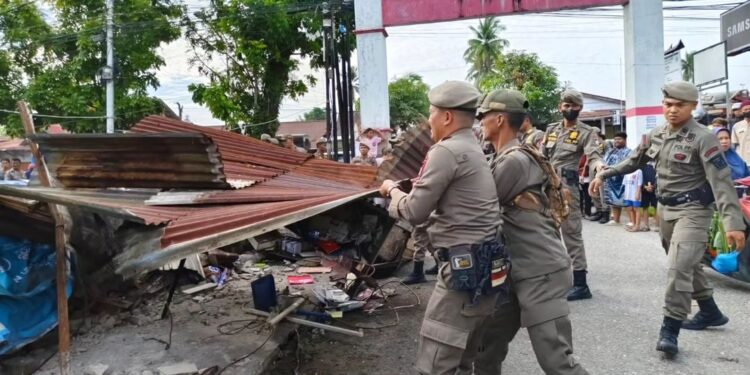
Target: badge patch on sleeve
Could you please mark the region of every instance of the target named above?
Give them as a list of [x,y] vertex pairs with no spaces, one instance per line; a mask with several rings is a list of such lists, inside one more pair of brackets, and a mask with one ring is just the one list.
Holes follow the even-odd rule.
[[704,158],[707,159],[708,159],[719,151],[719,146],[715,146],[711,148],[704,153]]
[[720,154],[718,155],[717,155],[708,161],[716,168],[716,169],[721,170],[727,167],[728,165],[724,157]]

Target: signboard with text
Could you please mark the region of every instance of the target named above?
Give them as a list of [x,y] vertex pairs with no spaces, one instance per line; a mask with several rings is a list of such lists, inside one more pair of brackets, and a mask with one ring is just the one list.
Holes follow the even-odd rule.
[[726,51],[728,56],[733,56],[750,50],[750,2],[747,2],[726,12],[721,15],[721,40],[726,42]]
[[682,51],[678,50],[666,55],[665,56],[665,83],[673,82],[682,80],[682,65],[681,52]]

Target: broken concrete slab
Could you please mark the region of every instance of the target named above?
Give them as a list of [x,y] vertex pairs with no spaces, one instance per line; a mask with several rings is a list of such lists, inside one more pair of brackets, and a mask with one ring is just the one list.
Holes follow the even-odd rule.
[[84,375],[109,375],[113,372],[110,370],[108,365],[100,364],[95,364],[87,367],[84,371]]
[[196,373],[199,371],[196,365],[192,363],[184,362],[158,368],[158,375],[191,375]]

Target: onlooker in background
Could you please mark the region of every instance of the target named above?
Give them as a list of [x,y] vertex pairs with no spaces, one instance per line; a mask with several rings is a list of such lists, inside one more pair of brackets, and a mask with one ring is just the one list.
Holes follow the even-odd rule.
[[725,119],[720,117],[716,117],[708,127],[710,129],[722,128],[727,129],[728,127],[728,121]]
[[12,168],[5,173],[5,180],[11,181],[12,180],[24,180],[25,176],[24,172],[21,168],[21,160],[15,157],[12,161]]
[[732,113],[731,126],[734,126],[735,124],[743,119],[741,108],[742,107],[741,103],[733,103],[732,108]]
[[584,217],[590,217],[592,214],[593,203],[592,198],[589,194],[588,191],[589,184],[591,180],[587,161],[588,159],[586,155],[583,155],[580,160],[578,169],[579,175],[581,210]]
[[[591,221],[598,221],[601,223],[606,223],[609,221],[610,209],[606,202],[606,195],[602,184],[598,196],[592,198],[593,205],[596,210],[596,213],[589,217],[586,218]],[[596,133],[599,139],[600,154],[605,155],[612,148],[611,141],[607,141],[603,132]],[[589,173],[588,160],[586,167]]]
[[5,179],[5,175],[8,171],[12,169],[11,163],[10,159],[6,158],[3,158],[1,164],[2,168],[2,172],[0,175],[0,180],[4,180]]
[[731,143],[735,145],[736,151],[739,155],[746,163],[750,162],[750,129],[747,121],[750,119],[750,100],[744,100],[741,108],[743,119],[735,124],[731,133]]
[[718,128],[713,130],[718,140],[725,157],[731,169],[731,178],[735,180],[750,176],[750,170],[745,162],[731,146],[730,140],[729,129]]
[[314,154],[314,158],[317,159],[329,159],[330,157],[328,153],[327,146],[328,140],[324,137],[322,137],[317,140],[316,145],[316,151]]
[[378,158],[376,158],[376,162],[379,167],[383,162],[393,159],[394,155],[393,154],[393,149],[390,147],[382,149],[382,157]]
[[526,144],[535,146],[539,150],[541,150],[542,145],[544,138],[544,132],[535,128],[531,117],[528,113],[526,115],[523,122],[519,132],[519,142],[522,144]]
[[378,147],[382,141],[382,137],[380,133],[376,130],[371,128],[367,128],[359,138],[360,144],[367,144],[369,151],[369,156],[373,158],[378,157]]
[[649,231],[649,209],[653,207],[655,214],[655,225],[654,230],[658,231],[659,221],[657,206],[656,188],[657,184],[655,166],[654,168],[655,163],[651,161],[641,169],[643,176],[643,182],[641,196],[641,205],[642,211],[641,222],[642,226],[639,228],[644,231]]
[[260,140],[264,142],[269,143],[276,145],[279,145],[279,141],[275,138],[272,137],[268,134],[262,134],[260,138]]
[[354,158],[351,162],[351,164],[368,165],[373,166],[377,166],[377,162],[375,158],[369,155],[370,149],[368,145],[364,143],[360,143],[359,147],[360,155]]
[[628,207],[629,222],[625,229],[630,232],[641,231],[640,215],[641,197],[641,190],[643,182],[643,177],[641,169],[634,172],[626,175],[625,174],[623,181],[624,192],[623,196],[624,200],[624,207]]
[[[619,225],[624,204],[623,193],[624,195],[623,176],[617,176],[606,179],[605,190],[607,198],[606,203],[611,206],[612,216],[612,220],[605,223],[608,225]],[[618,164],[626,159],[631,151],[626,145],[627,134],[624,132],[618,132],[613,139],[613,146],[606,154],[604,160],[607,166],[613,166]]]
[[286,148],[295,151],[304,153],[308,152],[303,148],[296,146],[296,145],[292,136],[290,135],[285,135],[287,136],[283,136],[284,144],[284,148]]

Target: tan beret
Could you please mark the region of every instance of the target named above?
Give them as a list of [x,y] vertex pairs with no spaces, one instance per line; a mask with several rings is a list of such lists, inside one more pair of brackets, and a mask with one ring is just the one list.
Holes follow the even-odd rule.
[[472,111],[477,109],[481,94],[474,86],[466,82],[460,81],[447,81],[430,90],[428,97],[431,104],[436,107],[447,109],[456,109]]
[[484,114],[493,111],[512,113],[526,113],[529,107],[529,103],[523,94],[517,90],[503,89],[497,89],[485,96],[478,110],[479,113]]
[[699,91],[696,86],[691,83],[683,81],[676,81],[668,83],[663,86],[662,91],[664,98],[674,99],[684,101],[693,102],[697,102],[699,98]]
[[583,99],[583,95],[579,91],[572,89],[566,89],[561,95],[561,101],[564,103],[568,103],[582,106],[584,102]]

